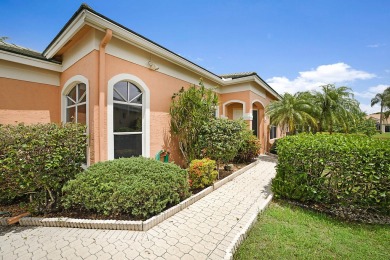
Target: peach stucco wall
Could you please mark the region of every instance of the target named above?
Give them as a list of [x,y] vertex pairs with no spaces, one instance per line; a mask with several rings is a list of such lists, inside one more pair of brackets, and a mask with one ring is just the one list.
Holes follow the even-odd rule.
[[177,148],[177,143],[170,137],[169,120],[169,111],[172,95],[183,87],[188,89],[190,83],[144,67],[118,58],[110,55],[106,55],[106,79],[108,80],[117,75],[124,73],[134,75],[142,80],[150,90],[150,156],[153,157],[156,153],[162,149],[166,149],[172,151],[171,159],[181,164],[182,159]]
[[[97,88],[98,84],[98,51],[94,50],[75,63],[62,73],[60,79],[61,88],[61,92],[66,87],[65,84],[68,80],[75,76],[80,75],[88,79],[89,103],[88,114],[89,112],[89,120],[88,124],[89,130],[89,158],[90,162],[96,162],[95,157],[99,154],[99,149],[96,149],[97,145],[99,131],[98,130],[98,92]],[[57,98],[57,102],[61,105],[61,97],[60,94]]]
[[39,123],[60,122],[60,106],[58,102],[59,92],[59,87],[45,84],[5,78],[0,78],[0,124],[11,124],[24,123],[28,124]]

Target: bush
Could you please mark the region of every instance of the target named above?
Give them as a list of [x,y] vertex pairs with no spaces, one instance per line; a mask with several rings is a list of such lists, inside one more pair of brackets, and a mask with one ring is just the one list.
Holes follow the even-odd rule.
[[218,175],[218,171],[216,171],[216,162],[207,158],[205,158],[201,160],[193,160],[190,164],[188,171],[189,175],[189,183],[191,188],[194,189],[203,188],[212,185],[213,183],[216,179]]
[[241,147],[243,142],[242,138],[244,133],[244,131],[247,127],[246,123],[242,121],[237,121],[226,119],[221,118],[217,118],[209,121],[202,126],[198,137],[199,141],[198,143],[200,147],[203,152],[203,157],[208,158],[215,160],[218,164],[221,162],[226,163],[232,160],[237,155],[238,151]]
[[67,209],[71,208],[76,209],[81,209],[106,215],[127,214],[136,218],[146,218],[158,214],[168,207],[176,204],[189,196],[189,188],[186,171],[173,164],[164,163],[151,159],[140,157],[134,157],[132,158],[123,158],[115,160],[97,163],[88,168],[85,172],[78,174],[75,179],[68,182],[63,189],[64,194],[63,201],[63,206]]
[[335,134],[331,135],[321,135],[302,134],[295,136],[288,136],[278,141],[278,157],[277,174],[272,183],[272,189],[276,197],[292,199],[303,202],[309,202],[322,203],[330,205],[339,205],[346,209],[356,209],[386,214],[390,214],[390,141],[372,139],[364,136]]
[[61,194],[62,187],[66,182],[74,177],[81,169],[81,164],[85,162],[86,136],[85,132],[86,128],[82,125],[72,124],[59,125],[53,124],[40,124],[27,126],[22,124],[17,125],[6,125],[0,126],[0,163],[1,167],[0,176],[0,202],[8,202],[18,197],[28,194],[34,194],[34,203],[38,210],[42,210],[44,206],[46,211],[53,209]]
[[277,151],[277,143],[278,139],[276,139],[272,144],[270,149],[270,153],[273,154],[277,155],[278,154]]
[[242,144],[237,154],[234,159],[234,161],[239,162],[251,162],[254,158],[258,157],[260,153],[261,145],[260,141],[254,134],[253,136],[252,130],[246,129],[243,130],[242,139]]

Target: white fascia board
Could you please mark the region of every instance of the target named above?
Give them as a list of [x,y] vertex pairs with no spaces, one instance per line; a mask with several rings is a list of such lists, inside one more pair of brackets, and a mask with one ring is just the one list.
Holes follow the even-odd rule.
[[53,58],[56,53],[63,47],[64,47],[67,42],[84,26],[85,22],[86,11],[84,9],[74,20],[58,38],[50,46],[43,54],[46,58]]
[[35,67],[49,70],[53,71],[60,72],[62,71],[62,67],[60,64],[56,64],[48,61],[38,59],[23,55],[0,50],[0,59],[17,63]]

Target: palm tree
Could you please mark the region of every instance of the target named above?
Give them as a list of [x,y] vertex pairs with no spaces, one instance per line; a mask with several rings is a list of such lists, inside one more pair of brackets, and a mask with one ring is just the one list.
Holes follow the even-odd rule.
[[[380,114],[380,123],[379,121],[380,126],[380,130],[382,133],[382,125],[383,121],[384,109],[386,108],[390,109],[390,87],[389,87],[382,92],[384,93],[377,93],[374,98],[371,99],[371,107],[377,104],[380,104],[381,109]],[[390,114],[389,111],[386,111],[385,114],[386,118],[388,118]]]
[[295,133],[298,125],[305,126],[316,126],[317,121],[314,115],[314,108],[313,104],[308,97],[309,93],[307,92],[299,92],[293,95],[286,93],[283,95],[281,100],[270,103],[266,108],[266,114],[270,117],[270,121],[271,125],[279,125],[282,129],[286,126],[288,126],[290,132]]
[[321,86],[323,92],[314,91],[314,101],[319,110],[319,130],[323,132],[325,125],[330,134],[332,134],[334,125],[337,124],[343,127],[345,132],[349,132],[350,124],[355,122],[356,116],[360,110],[358,102],[354,98],[350,88],[342,86],[338,88],[332,84]]

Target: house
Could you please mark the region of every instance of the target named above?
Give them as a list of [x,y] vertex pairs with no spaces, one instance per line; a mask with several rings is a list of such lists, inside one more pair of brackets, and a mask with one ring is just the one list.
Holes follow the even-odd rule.
[[[169,129],[169,109],[172,95],[183,87],[198,83],[201,77],[206,87],[216,87],[220,102],[216,116],[232,119],[243,118],[262,142],[262,152],[269,150],[269,139],[279,137],[280,131],[269,127],[269,120],[264,113],[264,109],[271,101],[280,99],[280,95],[254,72],[221,75],[217,75],[104,16],[83,3],[42,53],[0,41],[0,124],[64,122],[76,122],[86,124],[88,129],[88,164],[120,157],[137,156],[153,157],[161,149],[173,149]],[[172,151],[172,160],[180,160],[178,152]]]
[[383,115],[382,124],[382,129],[380,129],[380,113],[372,113],[374,114],[367,115],[367,118],[375,120],[377,128],[377,130],[381,130],[382,133],[386,133],[390,132],[390,118],[385,118]]

